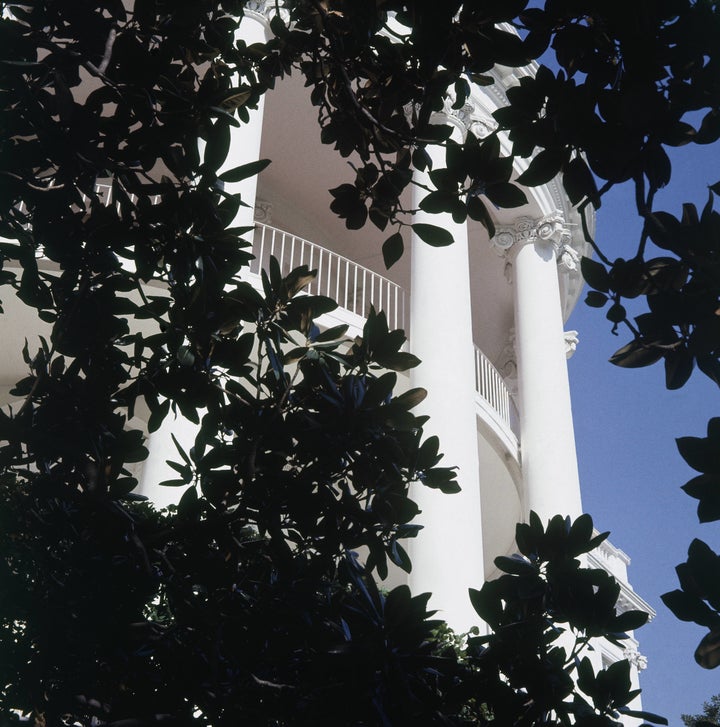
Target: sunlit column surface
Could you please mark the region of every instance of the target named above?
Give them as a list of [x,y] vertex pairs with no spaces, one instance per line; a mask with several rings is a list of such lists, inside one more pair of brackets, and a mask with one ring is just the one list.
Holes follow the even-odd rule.
[[[418,211],[412,222],[441,226],[454,236],[454,245],[441,248],[431,247],[413,234],[411,256],[411,349],[423,362],[411,375],[412,385],[426,388],[429,396],[415,411],[431,417],[425,433],[439,436],[444,466],[457,466],[462,493],[446,495],[421,485],[415,486],[413,495],[422,512],[417,521],[425,527],[418,538],[410,541],[410,555],[416,566],[411,575],[410,583],[414,593],[434,592],[430,604],[456,630],[463,631],[480,621],[468,601],[468,586],[479,588],[484,581],[476,414],[474,404],[474,373],[467,227],[454,222],[450,214],[428,214]],[[444,149],[429,150],[436,168],[445,167]],[[417,181],[426,186],[433,186],[427,173],[415,171]],[[413,208],[426,193],[416,190]],[[454,134],[459,138],[465,128],[458,124]]]
[[518,371],[521,448],[525,516],[532,510],[538,513],[543,521],[556,514],[578,516],[582,513],[566,358],[566,348],[557,267],[557,250],[561,249],[569,236],[561,214],[555,213],[539,220],[520,218],[512,228],[499,229],[493,241],[495,246],[505,251],[511,264],[515,303],[515,341]]

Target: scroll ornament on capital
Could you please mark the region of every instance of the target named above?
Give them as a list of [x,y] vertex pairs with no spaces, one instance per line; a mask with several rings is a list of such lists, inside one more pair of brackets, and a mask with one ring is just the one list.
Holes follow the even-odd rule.
[[510,226],[500,226],[496,228],[496,233],[491,240],[492,246],[499,255],[506,257],[513,247],[538,242],[545,242],[553,245],[559,266],[569,271],[574,271],[579,269],[580,256],[571,244],[572,237],[563,215],[559,210],[538,220],[528,217],[520,217]]
[[274,0],[246,0],[244,7],[245,12],[249,11],[263,17],[268,21],[274,16],[279,14],[285,23],[289,22],[289,12],[284,6],[283,0],[278,1]]
[[468,101],[459,108],[454,108],[454,100],[446,96],[443,113],[447,116],[459,122],[466,130],[471,132],[477,139],[482,139],[494,132],[497,128],[497,122],[488,114],[483,112],[476,103]]

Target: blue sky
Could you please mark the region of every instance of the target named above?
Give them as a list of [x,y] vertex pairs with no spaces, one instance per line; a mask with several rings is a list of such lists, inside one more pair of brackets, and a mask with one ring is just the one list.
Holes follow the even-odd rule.
[[[695,664],[692,653],[704,632],[700,627],[678,621],[661,603],[659,595],[676,587],[675,566],[684,561],[690,541],[697,536],[720,552],[720,523],[699,525],[695,512],[696,502],[679,489],[694,474],[677,453],[674,441],[679,436],[704,436],[708,419],[719,414],[717,386],[696,370],[683,390],[666,391],[662,363],[643,369],[620,369],[607,362],[614,351],[631,339],[628,334],[612,335],[603,311],[590,308],[580,301],[565,328],[579,330],[580,344],[569,364],[576,435],[584,509],[592,515],[599,530],[611,530],[611,541],[631,556],[630,579],[636,591],[658,611],[655,621],[637,632],[641,652],[648,656],[649,668],[642,674],[643,708],[667,716],[672,727],[682,725],[679,714],[700,712],[703,702],[720,690],[720,669],[705,671]],[[673,151],[673,180],[658,196],[656,207],[680,216],[682,201],[693,201],[700,210],[707,200],[707,186],[720,180],[718,148],[691,145]],[[630,186],[612,191],[599,211],[596,240],[610,259],[632,256],[640,228]]]

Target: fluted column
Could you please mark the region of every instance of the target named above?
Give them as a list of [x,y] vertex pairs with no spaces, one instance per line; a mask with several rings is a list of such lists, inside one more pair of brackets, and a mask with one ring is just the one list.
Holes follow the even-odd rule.
[[[420,210],[412,221],[440,226],[452,233],[455,243],[445,248],[433,248],[413,234],[411,256],[411,350],[423,361],[411,374],[411,385],[426,388],[429,396],[416,411],[431,416],[424,432],[439,436],[441,451],[445,453],[441,466],[458,466],[458,478],[462,491],[448,496],[419,484],[414,487],[413,496],[423,512],[417,520],[424,528],[409,545],[413,566],[410,583],[414,593],[433,592],[430,604],[456,630],[463,631],[480,622],[468,599],[468,586],[479,588],[484,581],[477,433],[474,394],[475,388],[467,230],[465,224],[456,224],[450,214],[426,214]],[[445,167],[444,149],[428,149],[435,168]],[[427,173],[415,171],[415,181],[433,187]],[[416,188],[414,209],[426,193]],[[464,127],[454,120],[456,136],[460,137]]]
[[558,277],[558,256],[566,257],[570,236],[560,212],[539,219],[521,218],[511,228],[499,228],[493,240],[495,247],[506,254],[511,267],[515,306],[515,343],[517,359],[519,408],[525,517],[532,510],[538,513],[543,521],[556,514],[578,517],[582,512],[566,359],[567,342],[563,329],[562,310]]

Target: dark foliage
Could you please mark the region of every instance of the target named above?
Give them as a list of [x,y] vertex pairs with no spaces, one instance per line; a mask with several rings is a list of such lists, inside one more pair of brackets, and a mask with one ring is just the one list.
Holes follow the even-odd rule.
[[[627,324],[621,298],[647,295],[650,312],[619,361],[666,359],[671,385],[682,385],[694,359],[706,374],[718,365],[712,308],[717,306],[713,248],[718,216],[687,207],[682,221],[652,209],[653,196],[671,175],[663,145],[712,142],[720,135],[716,5],[712,2],[549,2],[528,10],[526,2],[440,3],[289,1],[290,23],[273,19],[274,39],[263,48],[234,40],[242,0],[29,1],[2,4],[12,12],[0,22],[0,207],[0,283],[50,326],[50,336],[25,347],[28,374],[13,390],[21,403],[0,413],[0,553],[0,720],[11,725],[18,709],[40,725],[219,725],[351,724],[614,724],[632,697],[626,662],[595,674],[579,653],[590,637],[611,637],[641,624],[642,614],[614,614],[617,587],[605,573],[581,568],[580,557],[597,544],[590,519],[521,524],[516,535],[522,556],[497,561],[505,575],[472,594],[474,605],[493,633],[472,638],[462,657],[448,647],[423,595],[376,589],[389,563],[411,567],[400,541],[417,533],[407,486],[416,479],[451,493],[456,487],[452,468],[439,467],[438,442],[422,439],[423,420],[410,413],[422,391],[393,397],[394,373],[417,364],[381,313],[371,312],[361,339],[345,343],[342,330],[320,331],[313,320],[336,304],[319,296],[299,296],[315,273],[301,268],[283,277],[276,263],[264,273],[262,294],[237,276],[250,257],[244,229],[231,226],[242,201],[223,187],[260,172],[263,162],[222,171],[231,135],[278,77],[295,69],[305,75],[324,142],[360,159],[354,179],[333,189],[333,210],[351,226],[391,227],[383,252],[389,265],[403,253],[396,227],[409,223],[400,200],[415,168],[428,167],[427,145],[446,144],[446,168],[432,170],[433,185],[420,207],[479,220],[492,231],[491,207],[524,204],[498,136],[507,132],[515,157],[533,158],[519,183],[537,185],[562,172],[567,192],[581,208],[598,204],[609,186],[631,180],[646,224],[637,254],[629,261],[584,263],[596,306],[611,300],[610,321]],[[510,106],[497,112],[498,131],[457,144],[434,118],[448,97],[460,109],[472,83],[491,84],[494,64],[520,67],[552,47],[562,70],[541,69],[510,92]],[[138,500],[130,465],[147,456],[143,437],[174,415],[200,425],[193,449],[179,452],[172,486],[186,488],[176,512],[159,513]],[[446,231],[430,224],[414,230],[430,245],[448,244]],[[648,240],[674,255],[644,260]],[[689,111],[705,113],[699,129],[682,120]],[[714,595],[700,587],[695,594],[714,608]],[[99,196],[97,182],[107,183],[112,205]],[[718,567],[700,548],[704,568]]]

